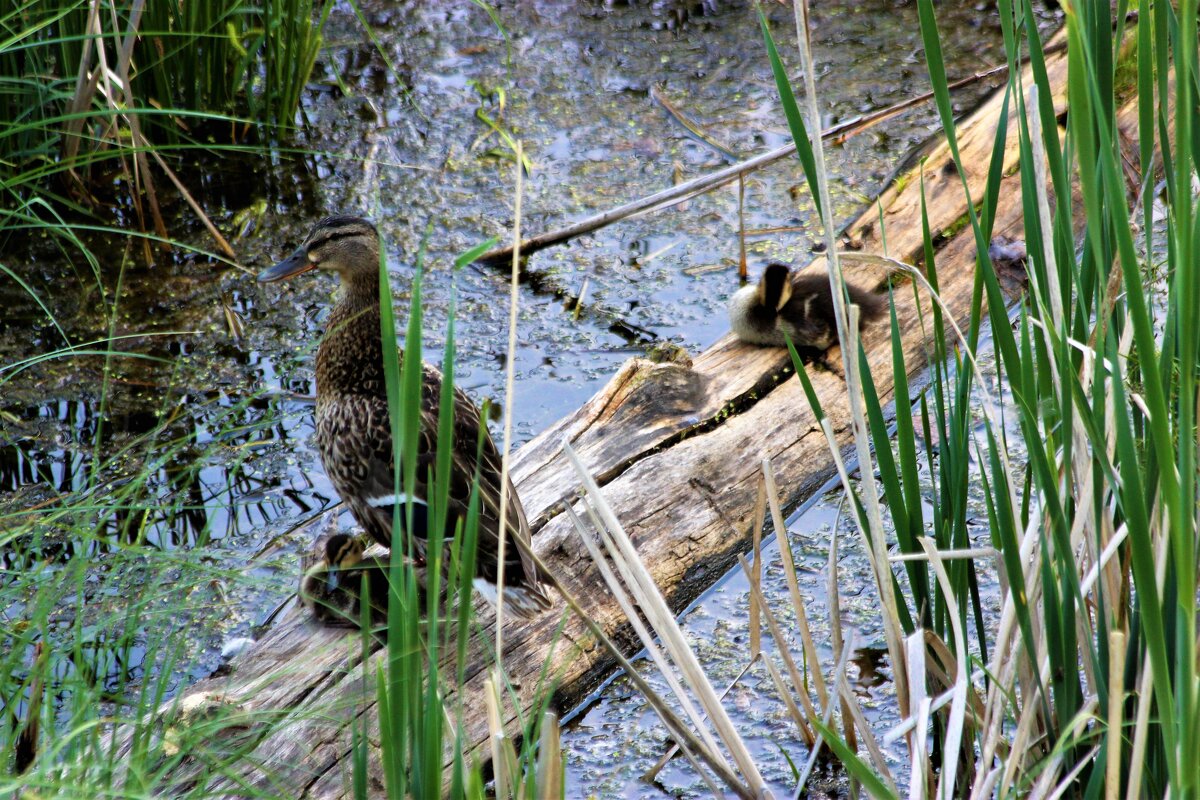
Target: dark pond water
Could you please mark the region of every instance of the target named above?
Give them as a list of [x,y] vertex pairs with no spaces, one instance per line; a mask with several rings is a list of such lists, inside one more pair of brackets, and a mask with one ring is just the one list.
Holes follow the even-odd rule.
[[[66,524],[48,525],[32,543],[0,537],[0,565],[12,576],[36,563],[53,565],[85,547],[95,568],[80,592],[117,610],[138,570],[121,545],[135,539],[175,554],[195,600],[189,676],[204,675],[219,663],[222,642],[247,632],[289,594],[311,537],[293,528],[336,501],[311,447],[312,358],[334,286],[325,276],[266,288],[253,283],[253,272],[291,251],[316,219],[336,211],[372,215],[387,241],[398,308],[407,304],[415,255],[427,230],[426,358],[438,359],[452,286],[457,293],[459,381],[479,399],[501,397],[506,353],[507,279],[501,270],[449,267],[455,256],[489,236],[511,236],[514,170],[506,135],[521,138],[528,160],[522,229],[532,234],[722,167],[731,157],[694,136],[665,110],[673,106],[737,158],[755,154],[789,141],[752,5],[737,3],[524,3],[497,9],[500,27],[475,4],[362,4],[376,48],[347,8],[335,10],[304,113],[308,125],[298,143],[313,155],[195,164],[188,171],[195,192],[238,249],[234,267],[204,254],[164,254],[149,268],[131,251],[93,241],[100,265],[45,243],[5,242],[0,258],[30,289],[0,275],[0,508],[8,525],[23,511],[92,492],[98,501],[76,510],[97,535],[77,541]],[[666,339],[698,352],[725,332],[724,299],[737,288],[738,206],[736,187],[729,187],[531,256],[521,293],[513,422],[522,442],[590,397],[624,359]],[[915,4],[901,0],[840,0],[814,8],[813,42],[828,125],[911,98],[927,89]],[[661,797],[663,790],[635,780],[660,751],[648,712],[619,681],[568,732],[571,796]],[[791,161],[760,171],[747,180],[744,213],[751,270],[771,259],[805,261],[819,235],[801,173]],[[834,207],[843,221],[884,186],[902,159],[936,127],[934,111],[921,107],[829,150]],[[942,4],[938,12],[950,77],[959,78],[1004,60],[992,2]],[[718,657],[743,625],[732,616],[743,591],[735,579],[688,615],[689,630],[709,656],[717,685],[741,667]],[[734,700],[756,726],[757,749],[781,786],[789,773],[779,746],[792,741],[760,678]],[[73,355],[18,369],[23,358],[118,335],[121,349],[157,360]],[[795,52],[791,8],[764,6],[785,61]],[[822,562],[833,511],[815,506],[811,554],[796,558]],[[663,776],[670,794],[700,792],[689,772],[672,766]],[[202,229],[181,213],[171,234],[200,248],[208,247]],[[108,666],[111,681],[142,674],[143,660],[136,654]],[[6,620],[20,619],[34,590],[7,597]],[[958,108],[970,109],[987,86],[955,95]],[[123,475],[149,476],[121,496]],[[99,577],[129,575],[121,590]],[[234,315],[244,324],[241,338],[230,332]]]

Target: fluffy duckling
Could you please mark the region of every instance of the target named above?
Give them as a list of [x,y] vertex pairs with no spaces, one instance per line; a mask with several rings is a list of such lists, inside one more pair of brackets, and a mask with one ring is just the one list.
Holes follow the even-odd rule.
[[379,558],[364,558],[367,543],[361,538],[338,533],[326,539],[322,560],[305,573],[300,584],[300,599],[318,621],[328,625],[357,627],[362,619],[364,595],[368,601],[372,625],[384,624],[386,620],[389,587],[388,564]]
[[[729,301],[731,329],[742,342],[772,346],[786,346],[785,334],[790,337],[795,347],[825,350],[838,341],[832,293],[827,274],[818,271],[792,272],[785,264],[773,263],[767,266],[758,284],[745,286],[737,291]],[[849,299],[860,307],[860,325],[878,318],[887,309],[884,297],[847,283]]]
[[[325,472],[359,524],[376,543],[391,549],[394,506],[413,500],[413,540],[418,557],[423,559],[428,525],[425,481],[437,451],[437,422],[442,376],[436,368],[424,363],[417,451],[417,484],[412,498],[396,493],[390,418],[386,393],[381,338],[379,275],[380,240],[375,226],[367,220],[351,216],[336,216],[320,221],[290,257],[258,274],[261,282],[277,281],[316,269],[337,273],[341,280],[341,292],[316,355],[316,440]],[[501,458],[472,400],[456,387],[454,392],[452,458],[449,492],[449,507],[444,534],[448,543],[460,519],[465,519],[473,480],[478,479],[480,499],[475,588],[494,604],[499,571],[504,570],[506,612],[511,616],[530,618],[551,605],[541,585],[543,577],[526,551],[532,537],[520,500],[509,481],[506,519],[500,520]],[[500,536],[508,537],[503,566],[497,562]]]

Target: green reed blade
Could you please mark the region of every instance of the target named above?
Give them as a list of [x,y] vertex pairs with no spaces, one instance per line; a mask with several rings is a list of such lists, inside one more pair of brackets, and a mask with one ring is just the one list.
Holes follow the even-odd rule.
[[[765,15],[760,8],[758,12],[759,20],[780,99],[792,136],[819,218],[823,215],[822,199],[817,182],[815,159],[811,140],[798,107],[784,66],[775,46]],[[821,132],[816,130],[818,137]]]

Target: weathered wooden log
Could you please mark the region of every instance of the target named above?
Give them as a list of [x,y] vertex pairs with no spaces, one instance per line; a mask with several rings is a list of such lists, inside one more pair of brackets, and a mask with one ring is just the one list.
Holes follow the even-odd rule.
[[[797,380],[786,380],[790,366],[784,350],[743,346],[727,335],[689,364],[628,361],[594,398],[516,452],[513,477],[534,530],[534,547],[603,628],[633,650],[627,624],[560,509],[578,484],[560,448],[568,440],[598,481],[672,607],[681,608],[718,579],[748,547],[759,463],[770,458],[786,502],[793,506],[821,486],[833,472],[832,459]],[[377,741],[370,680],[361,682],[360,639],[343,631],[319,628],[301,612],[290,613],[234,664],[232,675],[202,681],[192,692],[207,692],[249,709],[260,728],[246,733],[247,754],[214,777],[204,766],[217,756],[196,749],[172,773],[179,786],[203,777],[217,795],[243,795],[245,785],[282,788],[298,797],[345,797],[351,771],[349,720],[367,713],[369,737]],[[561,616],[562,603],[530,624],[506,628],[504,661],[523,715],[531,710],[543,668],[558,682],[557,701],[563,707],[578,701],[612,666],[578,619]],[[971,229],[960,224],[968,208],[959,175],[943,142],[930,150],[923,171],[928,217],[935,237],[952,230],[936,256],[943,303],[960,324],[968,318],[976,251]],[[878,211],[881,207],[890,257],[913,263],[922,259],[920,168],[888,189],[846,230],[862,252],[882,252]],[[468,679],[447,704],[462,703],[466,739],[480,759],[487,759],[487,729],[481,690],[490,663],[490,612],[481,611],[481,629],[473,631]],[[958,126],[959,144],[972,198],[981,199],[1002,99],[997,93]],[[1010,119],[1010,134],[993,236],[1023,239],[1015,121]],[[897,291],[896,307],[911,384],[917,384],[928,348],[914,291]],[[811,379],[840,442],[848,445],[849,412],[844,381],[835,371],[816,369]],[[885,323],[866,328],[863,339],[879,394],[887,402],[893,390],[891,344]],[[1065,53],[1046,58],[1056,108],[1063,109],[1066,80]],[[848,261],[846,278],[868,286],[885,280],[878,270]],[[381,787],[377,747],[369,756],[370,784]],[[264,711],[278,712],[279,720],[266,727]],[[1134,112],[1128,106],[1121,114],[1126,125]],[[809,268],[823,269],[820,257]]]

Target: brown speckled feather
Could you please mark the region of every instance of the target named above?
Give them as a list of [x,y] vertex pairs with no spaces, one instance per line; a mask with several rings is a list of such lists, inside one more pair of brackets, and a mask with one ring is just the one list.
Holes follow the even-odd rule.
[[[325,471],[359,523],[376,542],[391,548],[395,485],[390,421],[384,381],[377,282],[345,285],[344,294],[330,317],[328,329],[317,354],[317,441]],[[512,538],[530,544],[530,530],[521,504],[509,481],[507,518],[503,527],[499,520],[501,457],[491,438],[484,430],[479,468],[480,514],[476,575],[488,584],[496,583],[500,530],[509,536],[505,556],[506,608],[523,617],[550,605],[538,584],[539,571]],[[459,517],[465,518],[480,445],[482,423],[478,409],[466,394],[455,388],[452,463],[449,492],[449,518],[445,535],[450,536]],[[426,364],[424,368],[416,476],[416,499],[423,501],[427,477],[436,457],[437,419],[442,377],[440,371]],[[426,530],[414,530],[416,547],[423,549]]]

